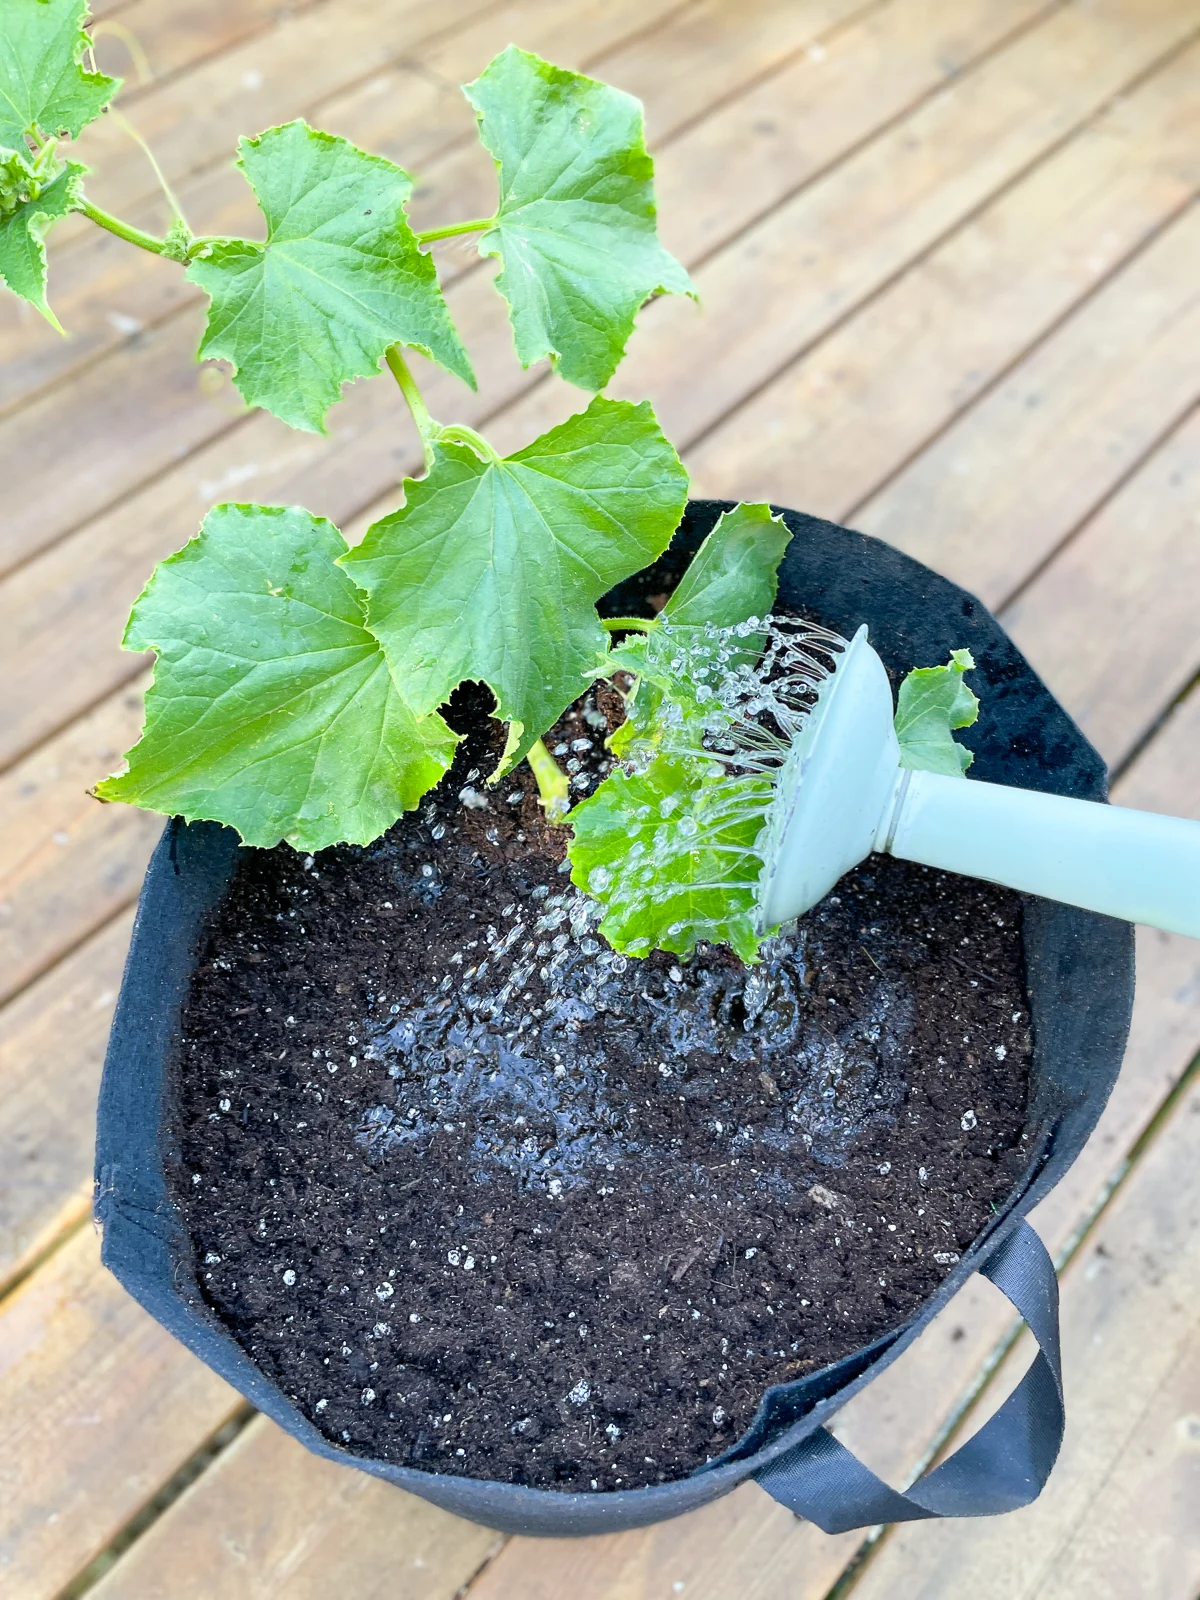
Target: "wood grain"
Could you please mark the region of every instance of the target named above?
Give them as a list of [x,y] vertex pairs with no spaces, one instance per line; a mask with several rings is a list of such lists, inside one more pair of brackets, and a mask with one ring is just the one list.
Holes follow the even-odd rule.
[[[1008,1518],[910,1525],[893,1530],[853,1591],[856,1600],[884,1600],[902,1592],[908,1600],[950,1600],[968,1592],[977,1600],[1033,1600],[1034,1596],[1086,1595],[1092,1600],[1124,1600],[1131,1595],[1154,1595],[1156,1600],[1193,1600],[1200,1582],[1200,1524],[1194,1515],[1200,1475],[1195,1426],[1200,1377],[1200,1166],[1194,1156],[1200,1129],[1200,1081],[1182,1100],[1063,1277],[1063,1335],[1068,1411],[1067,1438],[1051,1481],[1038,1503]],[[1013,1377],[1030,1358],[1030,1341],[1023,1335],[1011,1364]]]
[[102,805],[87,794],[88,787],[117,766],[123,753],[139,737],[144,680],[115,695],[0,778],[0,1004],[134,899],[163,819],[122,805]]
[[1123,761],[1158,711],[1166,709],[1200,669],[1200,632],[1196,625],[1196,597],[1200,590],[1200,412],[1194,412],[1089,522],[1002,616],[1008,630],[1111,766]]
[[[0,644],[3,669],[15,686],[16,714],[0,736],[0,760],[9,759],[76,713],[85,679],[89,698],[122,681],[129,669],[112,643],[152,561],[190,536],[200,506],[235,485],[245,497],[271,501],[283,483],[287,499],[342,521],[397,478],[397,439],[392,416],[373,415],[363,398],[370,385],[358,385],[334,415],[330,442],[297,436],[260,414],[109,515],[87,526],[13,575],[0,592],[19,620],[11,638]],[[848,269],[862,280],[888,268],[890,251],[919,248],[923,230],[944,228],[958,208],[1012,174],[1007,164],[1034,156],[1043,142],[1133,74],[1182,24],[1155,0],[1138,32],[1123,11],[1132,0],[1101,0],[1085,12],[1071,8],[982,64],[967,95],[964,76],[921,107],[905,125],[920,125],[909,142],[889,133],[800,196],[817,198],[813,238],[842,239]],[[696,405],[722,407],[720,373],[706,370],[711,329],[728,310],[734,350],[745,354],[747,379],[778,311],[777,353],[801,321],[816,326],[835,315],[838,297],[822,273],[800,293],[790,264],[777,282],[772,264],[800,225],[797,203],[789,203],[713,259],[696,278],[703,296],[715,290],[707,321],[683,302],[691,327],[674,326],[667,346],[661,338],[666,299],[649,306],[630,356],[670,428],[672,411],[680,424]],[[504,322],[481,274],[456,284],[451,306],[465,335],[479,328],[480,397],[465,403],[445,379],[431,378],[429,399],[434,412],[477,421],[525,384],[512,356]],[[502,445],[526,439],[580,401],[565,385],[542,385],[495,418],[488,432]],[[1071,71],[1051,100],[1054,112],[1025,113],[1036,91],[1046,94],[1044,59],[1070,47]],[[861,244],[863,190],[876,185],[876,203],[892,215],[868,251]],[[742,339],[750,303],[758,304],[763,319]],[[831,250],[825,261],[835,276],[843,272],[843,256]],[[737,306],[724,302],[738,261]],[[657,351],[658,368],[646,372],[647,349]],[[1033,39],[1044,40],[1045,51],[1027,49]]]
[[[705,308],[701,316],[689,302],[665,297],[646,308],[611,392],[628,397],[650,395],[666,432],[685,452],[730,410],[772,379],[829,328],[960,225],[1002,188],[1015,181],[1119,92],[1196,31],[1195,11],[1176,0],[1096,0],[1096,4],[1067,6],[956,78],[900,122],[713,255],[693,277]],[[510,408],[488,436],[504,448],[560,420],[569,403],[558,387],[543,383],[526,401]]]
[[[476,27],[459,30],[444,50],[411,36],[401,61],[388,63],[351,86],[308,100],[306,75],[296,76],[290,112],[389,157],[418,175],[411,215],[418,226],[491,209],[495,191],[494,166],[478,144],[473,116],[455,81],[477,75],[500,31],[560,60],[606,74],[605,50],[629,32],[651,27],[661,15],[669,34],[679,0],[598,0],[566,10],[554,0],[523,0],[496,13],[490,42]],[[203,297],[173,266],[93,229],[58,227],[51,237],[51,288],[56,311],[71,337],[65,344],[10,298],[0,301],[0,341],[6,356],[0,372],[0,413],[85,366],[183,308],[203,305]],[[260,234],[261,219],[249,188],[228,159],[178,181],[179,201],[197,233]],[[786,43],[805,39],[850,8],[851,0],[811,0],[789,5],[783,0],[753,0],[760,24],[730,55],[728,84],[737,87],[741,73],[757,76],[752,47],[768,31]],[[164,223],[161,200],[153,196],[114,207],[135,224],[153,230]],[[703,110],[702,85],[686,74],[667,99],[682,117]],[[685,42],[656,38],[653,32],[642,48],[648,57],[663,49],[654,78],[662,84]],[[452,268],[476,259],[471,240],[466,249],[447,256]]]
[[[1004,563],[1010,538],[1027,538],[1024,515],[1016,528],[999,522],[991,494],[1000,492],[1009,516],[1014,493],[1040,491],[1041,483],[1009,472],[994,452],[988,485],[958,471],[960,441],[995,398],[953,420],[1105,280],[1108,305],[1121,306],[1127,279],[1111,275],[1196,195],[1200,182],[1200,48],[1194,45],[1163,71],[1107,107],[1073,139],[742,406],[687,453],[696,490],[715,496],[771,499],[873,531],[935,565],[960,551],[959,580],[978,585],[981,567]],[[990,412],[987,425],[1021,429],[1035,424],[1041,408],[1019,413],[1011,406],[1003,421]],[[1094,326],[1097,310],[1090,303],[1071,324]],[[983,456],[990,438],[980,422],[976,437]],[[899,472],[898,480],[862,507],[883,482]],[[1102,330],[1094,358],[1101,365],[1107,348]],[[922,448],[953,422],[948,434],[932,448]],[[1040,469],[1053,475],[1057,462],[1040,461]]]
[[[14,461],[13,508],[0,531],[0,573],[7,571],[154,473],[229,427],[240,408],[229,385],[209,389],[216,369],[198,375],[192,362],[201,324],[197,293],[176,274],[166,279],[162,262],[105,238],[92,259],[79,249],[55,266],[55,307],[71,334],[81,369],[68,392],[58,386],[12,411],[0,425],[0,448]],[[706,74],[672,75],[698,53],[698,18],[689,10],[638,41],[642,72],[632,73],[627,50],[590,62],[591,69],[620,83],[622,68],[656,108],[655,82],[675,85],[656,117],[665,146],[659,153],[660,215],[695,215],[707,240],[728,236],[810,172],[812,162],[827,160],[945,77],[947,48],[983,50],[994,41],[1000,18],[1033,2],[1013,0],[998,10],[987,0],[971,0],[974,21],[948,0],[918,0],[928,25],[905,41],[899,28],[850,27],[837,37],[837,58],[846,68],[806,85],[794,69],[757,81],[776,53],[763,36],[794,43],[811,37],[847,0],[815,0],[804,6],[757,0],[761,23],[730,49],[713,21],[711,58],[727,60],[726,92],[750,82],[739,123],[724,130],[728,152],[761,153],[762,134],[746,145],[746,128],[780,127],[780,105],[794,97],[806,110],[785,124],[796,154],[789,180],[780,151],[769,166],[756,159],[750,169],[767,175],[750,185],[741,166],[714,184],[707,136],[702,160],[688,153],[707,120],[670,147],[673,118],[684,125],[704,107],[698,91],[712,86]],[[462,96],[444,94],[433,108],[426,76],[414,95],[392,69],[323,108],[322,120],[333,130],[411,164],[440,132],[444,144],[462,131],[467,143],[430,159],[422,174],[412,210],[416,223],[490,211],[495,201],[494,168],[475,140]],[[196,224],[207,232],[255,231],[253,202],[239,175],[231,172],[204,186],[206,210]],[[550,18],[526,17],[521,38],[540,49],[551,24],[565,55],[588,58],[592,42],[584,13],[575,38],[562,37],[560,12]],[[479,265],[473,239],[449,241],[438,253],[445,283]],[[76,470],[66,477],[46,470],[64,425],[73,430]],[[50,353],[65,373],[69,349],[39,331],[34,351]],[[7,337],[14,400],[27,344]],[[149,425],[119,427],[106,422],[114,406],[150,418]],[[442,70],[469,73],[467,39]],[[121,326],[145,328],[118,346]],[[141,299],[141,283],[153,286],[148,306]],[[884,17],[904,16],[905,7],[889,7]]]
[[85,1226],[0,1307],[0,1414],[5,1418],[5,1448],[0,1454],[0,1503],[4,1509],[0,1546],[0,1587],[7,1600],[52,1600],[184,1461],[231,1416],[240,1401],[233,1391],[151,1320],[99,1264],[99,1239]]
[[[308,105],[366,78],[435,34],[461,26],[491,8],[495,0],[441,0],[435,9],[417,0],[324,0],[323,4],[279,17],[275,26],[244,41],[163,84],[149,87],[139,98],[130,117],[171,183],[231,157],[239,135],[259,132],[296,114],[299,86]],[[156,179],[141,149],[111,119],[102,119],[86,128],[77,143],[81,159],[92,169],[87,188],[97,203],[120,214],[158,194]],[[74,230],[64,223],[64,237]]]
[[[100,70],[122,78],[121,107],[133,104],[155,84],[172,77],[276,24],[279,16],[279,0],[176,0],[168,9],[159,0],[133,0],[129,4],[108,8],[115,23],[137,43],[147,60],[153,77],[148,84],[142,82],[126,38],[106,28],[100,7],[90,7],[98,25],[91,27],[96,64]],[[293,15],[311,8],[322,0],[290,0]]]
[[132,913],[126,910],[0,1012],[0,1094],[5,1110],[0,1122],[0,1293],[60,1236],[86,1218],[91,1204],[96,1101],[108,1033],[132,925]]
[[[1110,106],[1104,104],[1196,26],[1195,7],[1155,0],[1067,5],[1041,23],[1034,3],[746,4],[744,16],[713,0],[676,10],[544,2],[454,26],[402,63],[399,49],[293,75],[295,97],[316,86],[341,131],[397,128],[410,110],[442,143],[418,204],[445,213],[492,181],[476,152],[455,149],[463,108],[453,84],[508,25],[538,18],[548,53],[579,61],[648,97],[652,127],[665,131],[659,188],[708,302],[704,316],[662,302],[645,313],[633,375],[701,460],[773,386],[832,352],[857,361],[824,437],[803,435],[808,458],[861,498],[1013,363],[1041,359],[1044,418],[1000,411],[979,438],[960,512],[984,523],[1012,442],[1043,507],[1010,564],[1022,580],[1087,515],[1010,611],[1019,639],[1110,754],[1124,755],[1194,676],[1195,426],[1185,421],[1098,513],[1093,508],[1186,401],[1188,219],[1145,243],[1196,191],[1194,53],[1179,55]],[[157,822],[83,800],[82,789],[136,722],[137,693],[113,692],[141,667],[112,648],[122,613],[155,557],[187,538],[207,503],[222,495],[298,500],[343,518],[388,495],[412,453],[397,412],[365,384],[351,391],[328,443],[299,438],[260,416],[239,420],[233,396],[181,380],[194,314],[149,257],[128,275],[105,239],[57,258],[58,283],[83,313],[79,346],[55,369],[16,331],[17,383],[75,373],[81,392],[5,437],[6,509],[54,473],[36,441],[85,405],[101,416],[71,483],[38,502],[24,530],[87,524],[3,587],[7,753],[47,739],[0,785],[1,975],[26,986],[0,1015],[0,1284],[84,1213],[98,1055],[128,925],[124,911]],[[1178,1241],[1197,1184],[1174,1143],[1166,1177],[1143,1177],[1181,1123],[1181,1108],[1125,1186],[1129,1227],[1111,1258],[1080,1258],[1066,1278],[1077,1316],[1076,1409],[1092,1426],[1051,1531],[1020,1544],[1031,1513],[971,1532],[930,1589],[922,1544],[902,1556],[881,1594],[1016,1594],[1194,1596],[1197,1384],[1193,1246]],[[0,1310],[0,1395],[11,1430],[1,1469],[0,1589],[24,1598],[56,1595],[228,1414],[234,1397],[150,1322],[100,1269],[86,1229],[47,1259]],[[491,1547],[490,1535],[303,1452],[266,1423],[256,1423],[101,1580],[105,1596],[394,1594],[448,1600]],[[822,1600],[858,1539],[828,1540],[748,1487],[695,1517],[607,1541],[512,1543],[471,1587],[472,1600],[645,1600],[670,1595]],[[1126,1068],[1096,1137],[1037,1217],[1052,1245],[1075,1230],[1200,1044],[1200,946],[1145,932],[1134,1033]],[[932,1440],[1011,1318],[984,1287],[970,1291],[836,1423],[845,1439],[898,1482]],[[454,310],[485,371],[478,403],[431,379],[436,408],[478,422],[501,406],[514,439],[557,419],[551,394],[514,366],[502,306],[450,245]],[[1121,801],[1200,815],[1200,695],[1183,696],[1117,787]],[[188,206],[245,207],[236,174],[197,168]],[[212,118],[285,102],[268,72],[259,91],[243,85]],[[1131,1334],[1129,1286],[1151,1255],[1150,1314]],[[1138,1338],[1151,1352],[1144,1384],[1124,1392]],[[141,417],[108,394],[114,378],[141,387]],[[112,310],[145,324],[117,356]],[[164,84],[143,97],[173,140]],[[180,8],[179,50],[203,16]],[[250,39],[223,57],[255,71]],[[787,401],[793,413],[823,404],[816,389]],[[896,540],[922,517],[915,501]]]
[[367,1475],[317,1458],[264,1418],[259,1417],[91,1592],[97,1600],[310,1600],[326,1600],[333,1588],[355,1600],[451,1600],[503,1540],[497,1534],[451,1515]]
[[1146,810],[1200,818],[1200,734],[1200,686],[1193,685],[1171,709],[1149,743],[1114,788],[1114,797],[1120,804]]
[[[855,526],[884,538],[965,585],[995,609],[1074,531],[1200,397],[1200,288],[1194,267],[1200,248],[1200,207],[1194,205],[976,406],[963,415],[894,482],[855,513]],[[1200,52],[1193,52],[1190,103],[1200,112]]]

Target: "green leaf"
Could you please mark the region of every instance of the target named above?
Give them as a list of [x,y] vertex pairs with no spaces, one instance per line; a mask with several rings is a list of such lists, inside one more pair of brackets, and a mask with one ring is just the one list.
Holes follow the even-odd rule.
[[129,770],[98,785],[98,797],[230,824],[249,845],[271,846],[283,838],[299,849],[316,850],[338,841],[368,843],[417,802],[449,766],[457,739],[438,715],[418,720],[397,691],[377,642],[363,625],[363,598],[336,560],[348,548],[335,526],[298,508],[220,505],[208,514],[198,537],[159,565],[129,618],[124,648],[158,652],[155,680],[148,694],[145,732],[128,757]]
[[755,960],[760,940],[755,925],[756,891],[763,864],[755,849],[771,784],[761,775],[729,777],[719,762],[705,763],[658,756],[642,774],[614,773],[570,813],[568,821],[574,836],[569,849],[574,884],[606,906],[600,932],[618,951],[643,957],[655,947],[687,956],[701,940],[729,944],[745,962]]
[[46,184],[36,175],[20,153],[0,150],[0,282],[35,306],[59,332],[63,331],[45,301],[47,270],[44,237],[50,225],[76,207],[84,167],[70,162]]
[[765,618],[773,608],[777,591],[777,570],[792,534],[766,504],[741,504],[722,514],[701,545],[649,633],[626,638],[610,657],[614,669],[635,673],[637,680],[626,702],[627,719],[610,738],[609,747],[622,759],[642,760],[659,748],[672,723],[692,719],[702,733],[706,711],[696,691],[714,684],[737,659],[751,664],[762,651],[763,634],[742,632],[744,647],[731,634],[714,641],[713,628],[732,629],[751,618]]
[[208,242],[186,273],[212,300],[199,357],[225,358],[234,366],[236,384],[247,404],[261,406],[295,427],[323,433],[325,414],[352,378],[374,375],[388,346],[398,342],[420,350],[474,387],[474,375],[439,289],[433,260],[420,250],[404,210],[412,185],[408,174],[388,160],[361,151],[347,141],[295,121],[240,143],[238,163],[251,183],[268,225],[266,243],[229,238]]
[[628,637],[610,653],[606,675],[622,671],[636,675],[625,697],[625,720],[608,739],[608,746],[621,760],[643,765],[667,747],[700,748],[705,733],[728,724],[715,690],[735,662],[756,659],[761,647],[761,635],[747,639],[750,649],[744,652],[727,631],[710,625],[676,626],[666,614],[648,633]]
[[686,272],[656,239],[652,162],[645,148],[641,103],[631,96],[510,46],[464,91],[478,114],[482,140],[497,163],[500,199],[494,225],[480,238],[480,254],[500,257],[504,267],[495,283],[508,302],[518,355],[525,367],[547,355],[567,381],[594,392],[605,387],[620,361],[638,309],[654,292],[694,293]]
[[962,678],[975,665],[969,649],[955,650],[945,666],[912,670],[900,686],[895,723],[903,767],[961,777],[973,760],[973,753],[952,738],[952,730],[972,725],[978,718],[979,701]]
[[510,458],[483,460],[468,446],[442,442],[427,478],[405,482],[406,505],[370,528],[362,542],[343,561],[368,594],[368,621],[416,712],[432,712],[464,680],[484,681],[496,696],[498,718],[512,724],[504,766],[519,758],[591,682],[604,658],[608,638],[593,605],[610,587],[655,559],[668,544],[686,504],[687,476],[648,406],[599,399]]
[[773,608],[777,592],[777,570],[792,536],[781,515],[774,515],[766,503],[742,503],[723,513],[700,547],[662,611],[676,625],[714,624],[721,627],[733,626],[750,618],[765,618]]
[[0,146],[24,151],[26,138],[36,130],[44,137],[64,136],[77,137],[83,127],[97,117],[119,88],[120,80],[82,69],[80,63],[88,38],[81,25],[87,14],[87,0],[3,0],[0,34]]

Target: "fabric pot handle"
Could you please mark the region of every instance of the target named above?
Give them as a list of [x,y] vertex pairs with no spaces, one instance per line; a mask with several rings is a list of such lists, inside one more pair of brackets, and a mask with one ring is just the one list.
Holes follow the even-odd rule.
[[935,1517],[996,1515],[1027,1505],[1039,1496],[1059,1453],[1065,1424],[1058,1314],[1058,1285],[1053,1263],[1037,1233],[1023,1219],[979,1271],[1004,1293],[1027,1323],[1039,1346],[1039,1353],[1015,1390],[981,1429],[944,1462],[903,1492],[892,1489],[823,1427],[754,1474],[756,1481],[776,1500],[831,1535],[876,1525]]

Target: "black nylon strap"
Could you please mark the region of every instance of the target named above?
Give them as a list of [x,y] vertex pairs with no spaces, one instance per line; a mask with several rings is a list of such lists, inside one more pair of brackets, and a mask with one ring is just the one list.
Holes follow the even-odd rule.
[[831,1534],[882,1524],[933,1517],[995,1515],[1023,1506],[1035,1500],[1046,1482],[1061,1445],[1065,1421],[1058,1322],[1058,1286],[1053,1264],[1037,1233],[1022,1219],[981,1270],[1008,1298],[1027,1323],[1040,1348],[1036,1358],[1014,1392],[980,1430],[943,1463],[903,1493],[890,1488],[823,1427],[755,1474],[756,1481],[779,1502]]

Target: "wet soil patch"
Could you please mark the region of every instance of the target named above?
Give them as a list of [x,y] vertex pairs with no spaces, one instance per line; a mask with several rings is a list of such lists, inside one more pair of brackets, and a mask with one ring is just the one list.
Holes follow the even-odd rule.
[[[724,950],[705,948],[689,963],[658,953],[641,962],[615,956],[595,931],[596,914],[563,873],[564,833],[544,826],[526,767],[490,791],[481,779],[495,762],[480,697],[461,692],[454,713],[468,735],[451,774],[420,809],[368,849],[246,851],[210,930],[184,1015],[183,1050],[174,1070],[174,1192],[190,1230],[202,1292],[242,1346],[334,1443],[360,1455],[442,1472],[563,1489],[631,1488],[685,1475],[738,1440],[768,1386],[810,1373],[902,1322],[938,1285],[1008,1193],[1019,1172],[1031,1046],[1016,895],[886,858],[872,857],[749,970]],[[604,689],[572,710],[548,739],[584,794],[599,780],[616,696]]]

